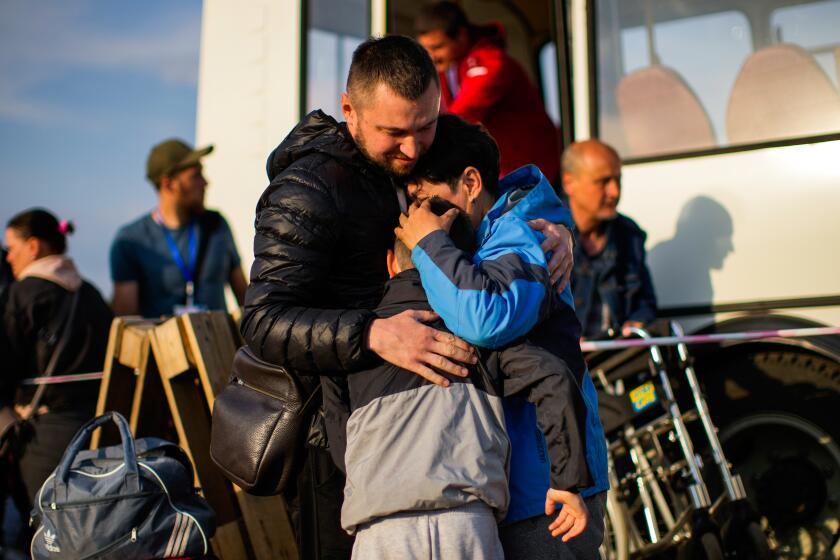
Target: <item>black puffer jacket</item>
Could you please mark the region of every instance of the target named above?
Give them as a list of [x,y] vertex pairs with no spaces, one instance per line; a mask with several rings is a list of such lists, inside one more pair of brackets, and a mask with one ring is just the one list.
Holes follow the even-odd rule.
[[252,350],[264,360],[291,368],[301,374],[337,373],[362,369],[376,357],[364,347],[365,330],[374,316],[372,310],[380,300],[387,275],[385,257],[394,240],[393,230],[398,225],[399,205],[394,185],[387,175],[363,157],[345,127],[319,110],[306,116],[269,157],[267,168],[270,184],[259,200],[256,212],[254,258],[241,326],[242,334]]

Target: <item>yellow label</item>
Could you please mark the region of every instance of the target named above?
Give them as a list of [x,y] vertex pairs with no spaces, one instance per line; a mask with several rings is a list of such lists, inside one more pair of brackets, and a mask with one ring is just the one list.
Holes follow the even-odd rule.
[[642,385],[630,391],[629,395],[632,403],[633,409],[636,412],[643,410],[652,404],[656,402],[657,398],[654,384],[650,380]]

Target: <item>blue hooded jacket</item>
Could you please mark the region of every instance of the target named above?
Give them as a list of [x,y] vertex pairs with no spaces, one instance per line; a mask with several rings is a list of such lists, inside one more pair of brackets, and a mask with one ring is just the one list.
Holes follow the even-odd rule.
[[[530,228],[527,222],[539,218],[573,228],[571,213],[565,208],[549,183],[536,166],[529,165],[512,172],[500,181],[501,196],[480,223],[477,233],[479,247],[472,259],[456,248],[445,232],[436,231],[423,238],[412,250],[412,259],[419,272],[431,306],[453,333],[470,343],[483,348],[500,348],[526,335],[551,312],[552,304],[557,305],[547,263],[548,257],[541,248],[542,234]],[[533,437],[537,433],[535,405],[513,398],[505,400],[505,414],[508,433],[512,446],[511,471],[511,502],[506,523],[542,514],[550,476],[544,439]],[[587,496],[608,489],[606,448],[597,406],[597,396],[588,372],[583,378],[580,389],[586,408],[585,430],[587,463],[594,483],[581,494]],[[559,304],[574,310],[571,288],[567,286],[559,297]],[[577,338],[580,327],[574,323],[561,331]]]
[[[477,233],[479,248],[471,260],[455,247],[444,231],[437,231],[423,238],[412,251],[412,259],[420,274],[430,302],[450,330],[469,343],[485,348],[499,348],[527,334],[550,309],[552,288],[546,255],[541,248],[543,235],[529,227],[527,221],[540,218],[573,228],[571,213],[564,207],[551,186],[536,166],[530,165],[517,170],[500,180],[501,196],[480,223]],[[562,302],[573,308],[572,290],[567,286],[561,296]]]

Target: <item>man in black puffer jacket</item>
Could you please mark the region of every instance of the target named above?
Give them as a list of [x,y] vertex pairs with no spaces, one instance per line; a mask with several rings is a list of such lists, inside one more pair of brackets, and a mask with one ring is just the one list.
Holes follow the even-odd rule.
[[[382,359],[444,386],[450,381],[430,368],[464,377],[468,371],[459,362],[475,362],[473,350],[460,339],[422,324],[437,317],[430,311],[409,310],[388,318],[377,319],[371,309],[380,301],[387,277],[385,254],[392,245],[401,207],[405,208],[405,195],[394,179],[407,175],[434,138],[440,92],[437,74],[425,50],[410,38],[395,36],[368,40],[355,50],[342,103],[345,125],[318,111],[308,114],[270,156],[267,169],[271,183],[259,200],[256,213],[255,256],[240,329],[248,345],[261,359],[290,368],[312,390],[320,378],[326,400],[346,403],[346,383],[342,376],[371,366]],[[352,542],[340,528],[339,517],[344,479],[324,449],[311,448],[294,487],[285,490],[296,526],[300,558],[349,558]],[[543,249],[555,251],[551,266],[557,276],[568,277],[570,237],[565,229],[543,222],[535,225],[549,238]],[[329,446],[342,448],[345,439],[340,418],[326,417]]]

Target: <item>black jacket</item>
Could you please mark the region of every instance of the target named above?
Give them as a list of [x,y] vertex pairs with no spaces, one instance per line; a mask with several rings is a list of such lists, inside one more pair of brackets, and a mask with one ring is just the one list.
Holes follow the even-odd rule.
[[[28,277],[9,286],[3,317],[2,346],[6,346],[0,368],[2,372],[3,398],[7,402],[13,399],[19,404],[29,404],[34,393],[33,386],[17,388],[17,395],[13,397],[13,392],[21,379],[36,377],[44,372],[61,333],[64,318],[69,310],[69,303],[72,293],[58,284],[42,278]],[[103,367],[112,317],[112,312],[95,287],[84,281],[81,285],[77,309],[72,322],[70,338],[56,365],[55,375],[101,371]],[[49,386],[40,402],[49,407],[52,412],[73,411],[93,415],[99,388],[96,382],[86,381]]]
[[625,321],[638,321],[648,324],[656,319],[657,305],[652,279],[646,263],[645,234],[634,221],[621,214],[607,224],[607,241],[603,250],[596,256],[588,256],[578,238],[574,254],[574,267],[571,280],[577,315],[580,319],[583,336],[598,337],[609,329],[619,333]]
[[270,184],[259,200],[256,211],[254,251],[255,256],[245,300],[241,329],[245,341],[261,359],[290,368],[303,375],[333,374],[362,369],[375,357],[364,345],[365,332],[374,315],[371,310],[380,300],[387,275],[385,260],[387,249],[393,246],[393,230],[398,224],[399,206],[394,185],[386,173],[369,162],[356,147],[346,128],[319,110],[306,116],[269,157],[267,168]]

